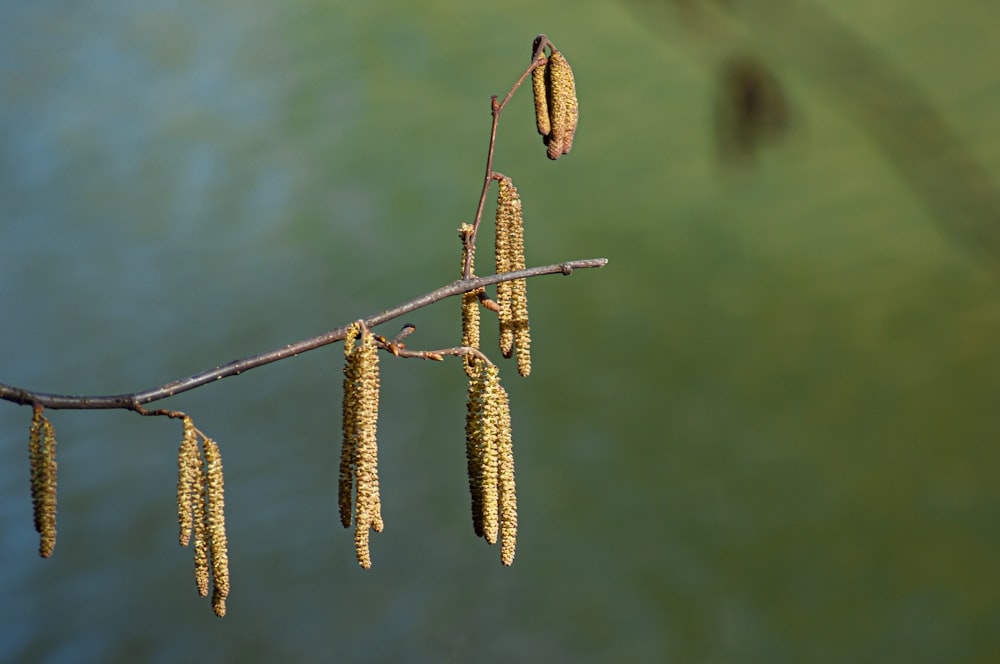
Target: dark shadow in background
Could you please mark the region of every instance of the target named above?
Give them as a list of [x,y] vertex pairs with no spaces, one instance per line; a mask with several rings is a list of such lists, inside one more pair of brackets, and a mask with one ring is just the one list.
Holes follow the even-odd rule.
[[927,208],[946,235],[996,271],[1000,271],[1000,194],[992,179],[918,89],[871,44],[809,0],[756,0],[749,2],[710,0],[627,0],[642,16],[670,20],[678,24],[696,50],[729,51],[718,72],[717,130],[720,149],[731,154],[752,154],[763,141],[781,134],[788,125],[788,111],[778,78],[763,61],[743,55],[748,48],[765,54],[768,61],[803,77],[859,126],[899,172],[912,192]]
[[722,63],[718,74],[714,113],[715,136],[718,155],[723,163],[738,166],[745,166],[755,163],[758,151],[764,146],[780,139],[786,134],[791,124],[790,106],[782,85],[776,76],[765,63],[750,55],[737,55]]

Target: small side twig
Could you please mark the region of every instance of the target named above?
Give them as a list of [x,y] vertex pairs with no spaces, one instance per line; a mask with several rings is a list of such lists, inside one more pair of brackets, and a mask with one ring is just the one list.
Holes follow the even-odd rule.
[[492,119],[486,165],[486,171],[473,223],[473,231],[466,245],[466,252],[467,260],[465,261],[464,278],[468,280],[471,276],[472,264],[472,248],[475,244],[491,181],[494,177],[493,166],[493,159],[500,115],[515,93],[535,68],[545,63],[545,59],[543,53],[545,46],[551,43],[543,33],[535,39],[535,47],[532,57],[532,62],[521,74],[504,97],[499,103],[497,95],[491,98],[491,107]]

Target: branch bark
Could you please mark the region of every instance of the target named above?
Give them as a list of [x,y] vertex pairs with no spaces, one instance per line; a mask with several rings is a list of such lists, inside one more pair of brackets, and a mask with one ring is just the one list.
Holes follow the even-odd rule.
[[[282,360],[344,339],[350,323],[319,335],[266,352],[233,361],[215,368],[177,380],[152,389],[116,395],[77,396],[43,393],[0,383],[0,399],[23,405],[39,405],[49,409],[124,409],[142,413],[144,405],[170,397],[227,377],[238,375],[254,368]],[[531,278],[548,274],[570,274],[575,269],[598,268],[607,264],[606,258],[576,260],[477,278],[458,280],[387,310],[363,319],[369,328],[400,317],[444,299],[483,287],[511,280]]]

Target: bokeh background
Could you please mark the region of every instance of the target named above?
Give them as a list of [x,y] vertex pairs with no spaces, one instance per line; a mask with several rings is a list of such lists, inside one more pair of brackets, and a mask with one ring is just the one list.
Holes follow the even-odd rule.
[[[190,553],[175,543],[176,423],[119,412],[52,411],[60,445],[59,540],[52,560],[37,559],[28,489],[26,408],[0,403],[0,660],[12,662],[341,661],[988,662],[1000,654],[1000,252],[998,246],[1000,5],[984,0],[951,3],[806,0],[630,2],[385,3],[150,0],[142,2],[2,3],[0,16],[0,381],[46,392],[104,394],[143,389],[322,332],[442,285],[458,273],[457,225],[473,215],[487,146],[490,95],[504,93],[527,64],[532,37],[545,31],[575,66],[582,118],[573,153],[552,164],[534,130],[529,92],[523,89],[502,118],[495,166],[517,182],[525,205],[528,264],[606,255],[609,267],[530,282],[535,370],[527,381],[503,365],[513,410],[520,516],[518,557],[510,570],[471,530],[464,468],[464,376],[457,362],[384,361],[380,440],[385,532],[373,537],[374,568],[362,572],[335,513],[342,354],[339,344],[171,399],[222,444],[233,586],[228,617],[219,621],[195,591]],[[448,301],[414,314],[413,348],[451,346],[458,338],[458,302]]]

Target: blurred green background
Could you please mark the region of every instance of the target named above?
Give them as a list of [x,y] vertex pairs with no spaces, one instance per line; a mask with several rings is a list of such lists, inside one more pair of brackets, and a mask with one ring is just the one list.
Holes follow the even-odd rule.
[[[444,284],[458,274],[457,226],[474,214],[488,137],[490,95],[504,93],[527,64],[532,38],[545,31],[575,67],[582,116],[572,154],[550,163],[533,126],[530,93],[523,89],[502,117],[495,167],[518,183],[525,210],[528,264],[606,255],[609,267],[531,281],[534,371],[527,381],[503,365],[513,410],[520,516],[517,561],[507,570],[469,526],[463,435],[465,381],[458,362],[384,361],[380,440],[385,533],[373,536],[374,569],[361,571],[335,513],[342,354],[340,344],[169,400],[220,442],[226,469],[232,595],[223,621],[195,594],[190,552],[177,547],[174,496],[179,425],[125,413],[52,411],[60,443],[59,540],[52,560],[37,559],[28,488],[27,409],[0,403],[0,595],[0,660],[14,662],[354,661],[988,662],[1000,654],[1000,408],[1000,252],[994,239],[1000,219],[1000,89],[996,84],[1000,6],[990,2],[727,2],[371,3],[151,1],[0,4],[0,382],[52,393],[113,393],[144,389],[330,329]],[[768,73],[784,112],[781,131],[723,159],[726,62],[748,58]],[[410,347],[437,348],[457,342],[458,302],[418,311]]]

